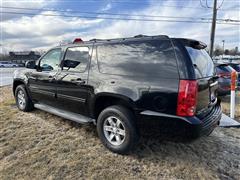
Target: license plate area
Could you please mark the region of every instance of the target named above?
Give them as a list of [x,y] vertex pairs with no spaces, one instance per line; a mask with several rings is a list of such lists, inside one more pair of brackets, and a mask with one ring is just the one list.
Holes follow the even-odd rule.
[[218,81],[216,81],[212,83],[209,85],[209,103],[210,101],[209,105],[211,106],[216,104],[217,100],[217,95]]

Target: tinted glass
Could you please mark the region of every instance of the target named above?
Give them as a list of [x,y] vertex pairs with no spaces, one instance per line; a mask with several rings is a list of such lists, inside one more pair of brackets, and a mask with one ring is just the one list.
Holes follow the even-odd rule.
[[106,45],[98,46],[97,50],[98,54],[98,59],[100,72],[104,73],[121,75],[140,76],[159,76],[169,78],[174,78],[178,77],[178,73],[174,51],[169,40],[148,40],[150,41],[133,42],[117,43]]
[[61,49],[55,49],[51,50],[42,58],[40,62],[40,66],[43,72],[44,71],[49,71],[56,70],[59,66],[61,54]]
[[223,72],[227,73],[225,72],[229,73],[233,71],[233,70],[230,66],[226,65],[219,65],[221,66],[217,66],[216,69],[217,73],[225,73]]
[[240,72],[240,65],[238,64],[233,64],[232,67],[238,72]]
[[195,70],[197,77],[206,77],[213,76],[214,72],[214,66],[213,62],[211,58],[206,51],[207,50],[201,49],[197,49],[190,47],[186,47],[187,50],[189,54],[193,64],[195,68]]
[[72,47],[67,49],[66,54],[64,60],[64,69],[66,70],[80,72],[84,72],[87,66],[89,58],[89,48],[87,47]]

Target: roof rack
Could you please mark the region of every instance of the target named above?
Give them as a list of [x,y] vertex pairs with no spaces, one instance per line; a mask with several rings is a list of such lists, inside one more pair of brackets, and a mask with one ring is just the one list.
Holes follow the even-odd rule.
[[94,41],[95,42],[102,42],[106,41],[104,42],[118,41],[131,40],[131,39],[148,37],[148,38],[152,38],[152,39],[161,37],[166,38],[170,38],[166,35],[162,35],[150,36],[140,34],[132,37],[121,38],[107,39],[93,39],[89,40],[90,42]]
[[101,41],[105,41],[107,40],[99,39],[93,38],[95,39],[88,40],[91,41],[95,41],[93,42]]
[[150,36],[139,34],[139,35],[135,35],[134,38],[149,37]]

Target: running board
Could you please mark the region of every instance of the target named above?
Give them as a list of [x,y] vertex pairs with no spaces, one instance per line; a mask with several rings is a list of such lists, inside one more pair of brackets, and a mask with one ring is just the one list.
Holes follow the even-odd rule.
[[35,109],[36,108],[50,113],[61,117],[67,119],[74,121],[78,123],[84,124],[89,123],[95,123],[95,120],[84,116],[76,113],[74,113],[67,111],[55,108],[51,106],[42,104],[34,104]]

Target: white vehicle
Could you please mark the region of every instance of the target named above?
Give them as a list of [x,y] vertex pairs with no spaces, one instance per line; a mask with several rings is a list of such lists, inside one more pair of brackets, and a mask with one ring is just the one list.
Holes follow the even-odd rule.
[[18,67],[18,64],[13,63],[8,61],[0,61],[0,67],[7,67],[11,68],[14,67]]

